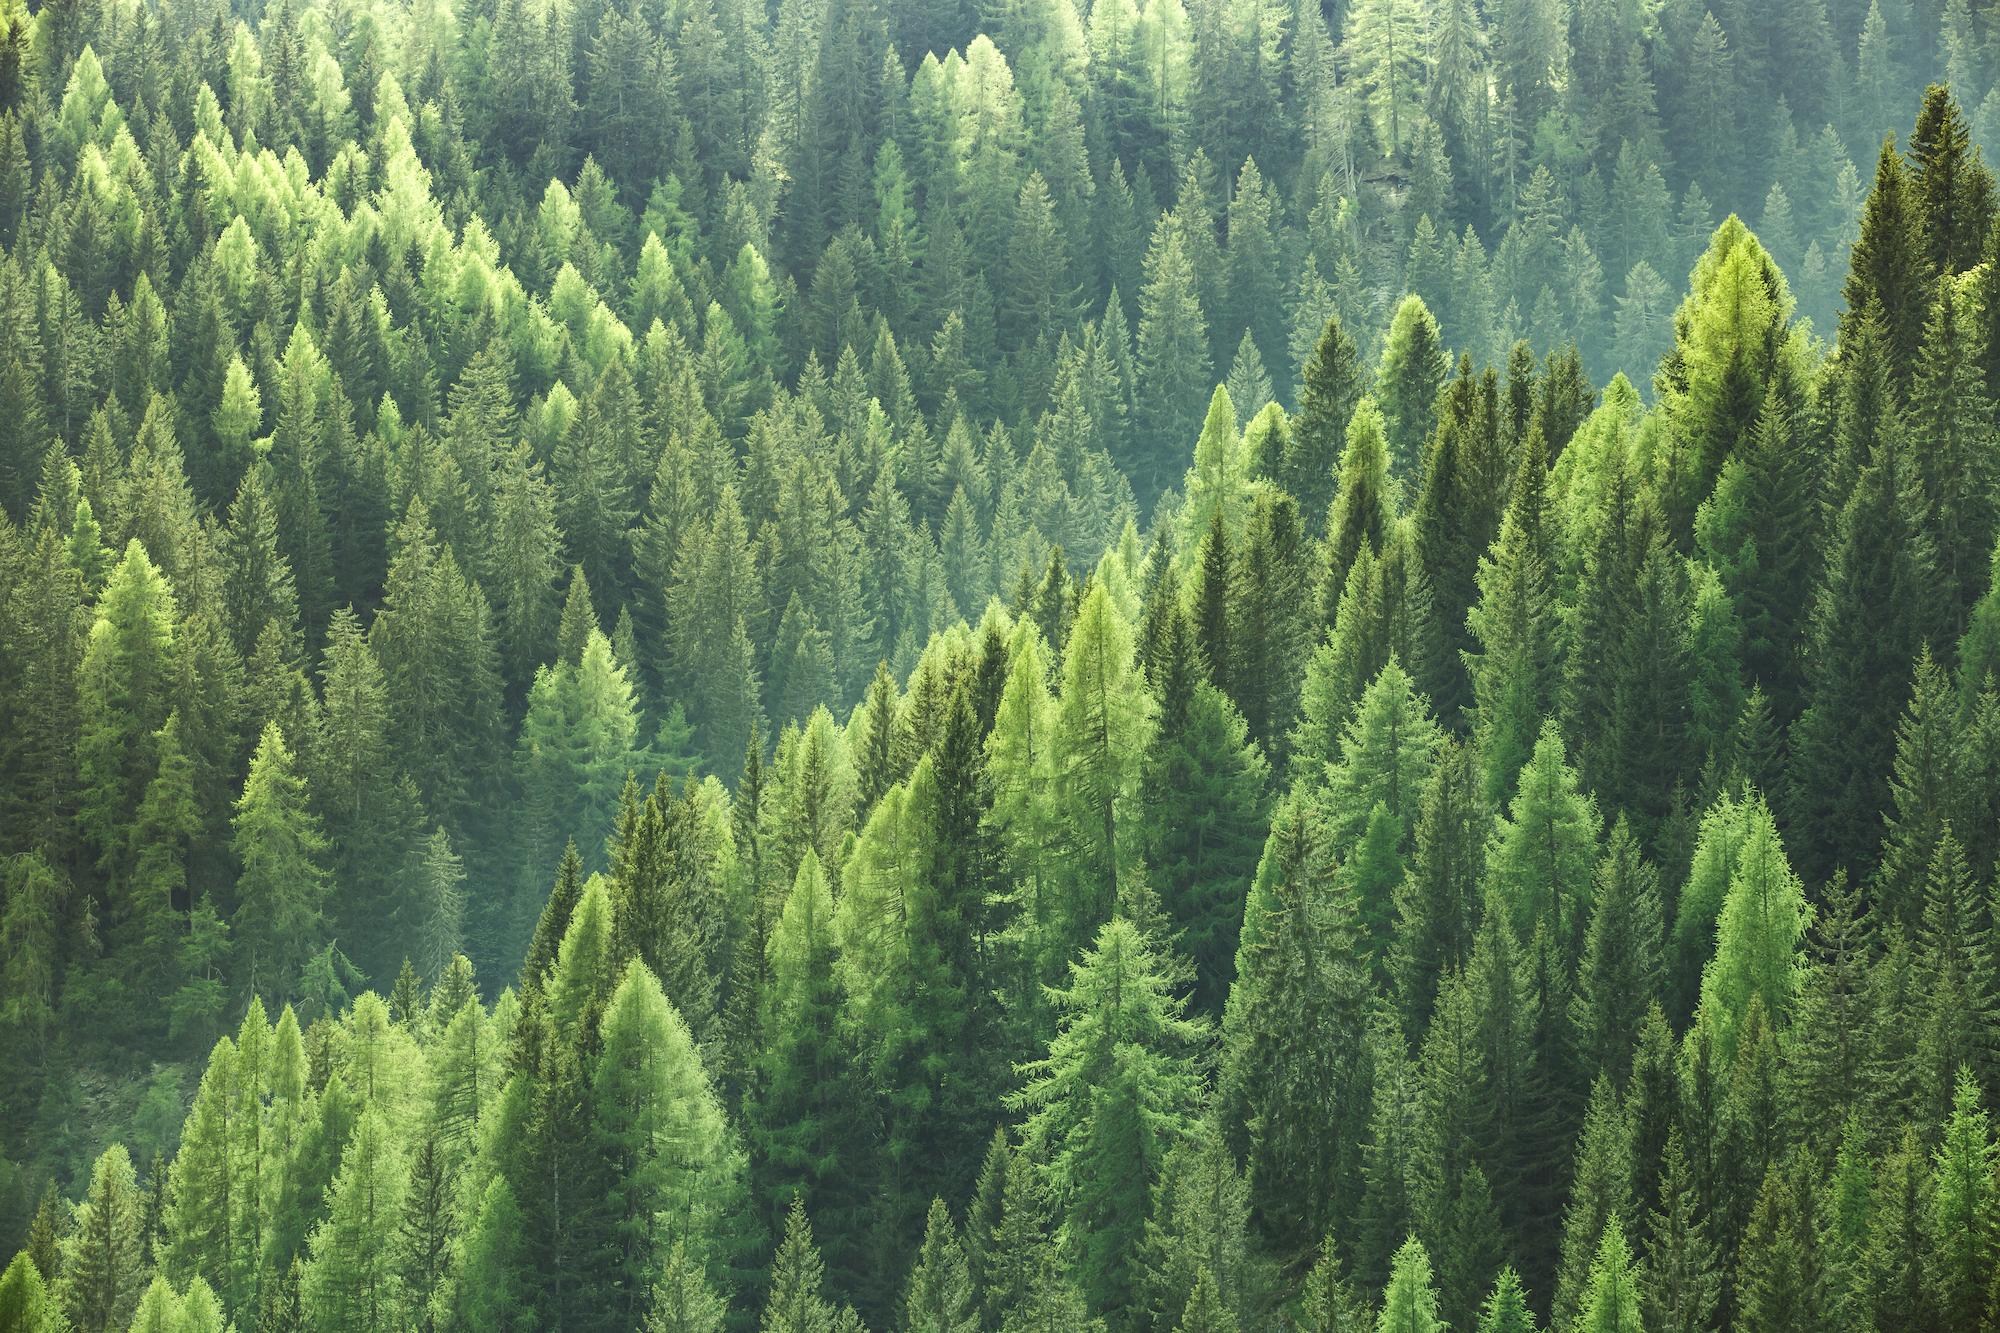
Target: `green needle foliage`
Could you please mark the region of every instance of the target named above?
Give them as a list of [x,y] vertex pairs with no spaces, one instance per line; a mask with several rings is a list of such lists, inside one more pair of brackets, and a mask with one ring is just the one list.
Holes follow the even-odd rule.
[[746,0],[0,0],[0,1284],[0,1329],[48,1333],[721,1333],[1250,1333],[1670,1333],[1991,1328],[2000,1315],[2000,192],[1983,158],[2000,131],[1993,24],[1978,4],[1190,0],[746,4]]

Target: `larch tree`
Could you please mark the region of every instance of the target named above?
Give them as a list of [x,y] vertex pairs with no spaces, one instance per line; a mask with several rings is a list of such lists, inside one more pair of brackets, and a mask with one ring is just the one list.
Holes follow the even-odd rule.
[[231,924],[242,974],[252,992],[282,997],[289,994],[324,939],[324,907],[328,884],[322,862],[327,847],[318,822],[308,805],[305,781],[277,724],[269,723],[261,737],[234,817],[232,849],[242,867]]
[[75,743],[79,788],[78,817],[85,833],[108,868],[118,866],[124,851],[118,832],[128,825],[158,764],[153,740],[169,713],[177,602],[167,580],[136,538],[130,542],[99,598],[78,671],[80,732]]
[[1790,866],[1774,819],[1760,800],[1751,808],[1715,929],[1715,952],[1703,972],[1698,1017],[1714,1029],[1720,1054],[1726,1060],[1734,1055],[1738,1031],[1754,998],[1777,1023],[1788,1017],[1799,980],[1799,948],[1814,915],[1799,879]]
[[1059,926],[1066,956],[1089,941],[1120,902],[1121,876],[1130,878],[1140,850],[1135,805],[1146,747],[1154,727],[1154,707],[1135,660],[1133,630],[1100,582],[1084,596],[1063,655],[1062,682],[1050,752],[1059,810],[1064,814],[1066,917]]
[[382,1333],[405,1326],[406,1300],[392,1247],[381,1242],[396,1226],[407,1187],[407,1170],[399,1147],[382,1111],[369,1106],[362,1111],[341,1157],[340,1171],[329,1186],[326,1218],[314,1232],[303,1285],[324,1327],[366,1333]]

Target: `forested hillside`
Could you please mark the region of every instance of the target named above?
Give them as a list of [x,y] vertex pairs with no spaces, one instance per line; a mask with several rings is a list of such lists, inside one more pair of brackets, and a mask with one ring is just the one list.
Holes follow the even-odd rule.
[[1351,0],[781,0],[0,0],[0,1258],[0,1331],[879,1333],[1666,1333],[2000,1327],[2000,196],[1975,144],[2000,132],[2000,21],[1963,0]]

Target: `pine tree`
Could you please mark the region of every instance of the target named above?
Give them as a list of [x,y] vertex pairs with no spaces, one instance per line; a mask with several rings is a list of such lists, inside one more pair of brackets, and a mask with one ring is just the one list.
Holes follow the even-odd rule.
[[1436,423],[1436,399],[1451,369],[1436,321],[1419,297],[1406,295],[1392,318],[1386,337],[1377,383],[1383,410],[1392,475],[1402,481],[1416,479],[1425,449]]
[[1321,609],[1327,620],[1348,582],[1349,575],[1364,545],[1379,557],[1393,521],[1395,486],[1390,477],[1390,464],[1384,420],[1372,397],[1361,397],[1347,426],[1338,465],[1338,487],[1326,519],[1327,538],[1326,561],[1320,580]]
[[669,1253],[651,1292],[644,1333],[723,1333],[727,1308],[706,1282],[697,1265],[689,1259],[684,1246],[676,1245]]
[[1949,89],[1934,83],[1926,89],[1910,142],[1909,188],[1923,252],[1931,272],[1948,277],[1964,272],[1978,263],[1995,213],[1995,185],[1991,174],[1972,147],[1970,129]]
[[1536,1325],[1518,1276],[1512,1267],[1502,1269],[1480,1313],[1476,1333],[1535,1333]]
[[1908,170],[1891,137],[1883,139],[1873,184],[1867,196],[1842,295],[1845,301],[1841,333],[1843,343],[1850,342],[1853,330],[1870,319],[1880,321],[1892,377],[1902,384],[1915,365],[1928,303],[1931,272],[1927,254],[1923,214],[1912,194]]
[[142,545],[134,538],[97,599],[95,623],[91,627],[77,674],[80,730],[75,743],[80,792],[77,818],[105,868],[115,866],[125,830],[158,764],[152,741],[167,717],[177,614],[173,591]]
[[1578,1144],[1570,1200],[1563,1217],[1560,1265],[1557,1274],[1552,1322],[1558,1328],[1571,1327],[1593,1301],[1597,1284],[1594,1278],[1606,1237],[1617,1234],[1618,1283],[1615,1308],[1637,1312],[1637,1294],[1622,1236],[1631,1208],[1631,1151],[1629,1118],[1611,1081],[1601,1074],[1594,1085]]
[[1368,1096],[1366,976],[1356,951],[1360,938],[1353,901],[1335,872],[1322,821],[1312,803],[1295,795],[1280,803],[1245,907],[1234,984],[1225,1011],[1220,1095],[1227,1123],[1247,1143],[1246,1167],[1256,1225],[1277,1254],[1291,1261],[1318,1245],[1335,1221],[1351,1214],[1359,1194],[1359,1155],[1350,1135],[1334,1140],[1311,1129],[1328,1108],[1348,1124],[1360,1119]]
[[1777,1164],[1766,1173],[1739,1251],[1737,1298],[1742,1321],[1758,1328],[1803,1330],[1824,1327],[1824,1275],[1821,1268],[1814,1182],[1804,1171]]
[[424,1331],[436,1328],[444,1299],[458,1223],[448,1165],[435,1137],[424,1136],[409,1153],[408,1183],[395,1235],[401,1278],[413,1326]]
[[1573,1021],[1582,1044],[1586,1067],[1621,1081],[1629,1074],[1632,1055],[1647,1007],[1655,1003],[1662,974],[1662,925],[1656,873],[1640,856],[1636,840],[1622,815],[1612,830],[1593,882],[1594,908],[1580,961]]
[[1488,849],[1486,887],[1507,907],[1516,936],[1525,940],[1544,927],[1554,942],[1572,958],[1584,938],[1601,825],[1595,801],[1580,790],[1576,775],[1566,762],[1562,736],[1553,722],[1544,725],[1505,816],[1498,820]]
[[1390,936],[1386,965],[1403,1015],[1406,1034],[1420,1032],[1427,1024],[1441,978],[1453,967],[1462,967],[1471,955],[1480,906],[1477,894],[1484,865],[1484,839],[1489,830],[1488,817],[1478,795],[1473,756],[1465,746],[1453,744],[1441,748],[1418,807],[1409,872],[1395,891],[1396,922]]
[[1737,1035],[1754,1000],[1781,1023],[1788,1016],[1798,981],[1798,949],[1813,914],[1798,877],[1792,872],[1772,816],[1759,800],[1748,812],[1741,844],[1716,923],[1715,952],[1702,974],[1699,1020],[1714,1027],[1719,1054],[1726,1062],[1734,1057]]
[[1158,696],[1158,722],[1150,742],[1139,789],[1144,828],[1144,854],[1152,887],[1179,929],[1197,970],[1197,1006],[1218,1013],[1232,977],[1242,901],[1255,870],[1266,800],[1267,766],[1230,699],[1203,678],[1187,616],[1173,612],[1153,675]]
[[154,739],[159,756],[159,769],[145,790],[132,831],[129,919],[111,928],[138,960],[140,990],[156,1000],[170,996],[180,983],[179,949],[194,909],[187,864],[208,831],[195,797],[193,766],[180,738],[180,715],[174,711]]
[[25,1333],[59,1333],[74,1326],[65,1318],[59,1302],[51,1293],[47,1283],[26,1251],[17,1253],[4,1272],[0,1272],[0,1320],[4,1320],[7,1327],[21,1330]]
[[[761,995],[763,1043],[745,1116],[756,1157],[754,1176],[760,1196],[758,1204],[772,1221],[793,1200],[804,1199],[848,1226],[853,1205],[845,1190],[862,1175],[858,1096],[852,1082],[850,1040],[843,1026],[833,899],[816,854],[808,849],[767,943],[769,977]],[[836,1270],[844,1269],[844,1253],[837,1253]]]
[[1258,1305],[1269,1278],[1252,1243],[1248,1186],[1214,1119],[1205,1116],[1193,1133],[1170,1153],[1142,1246],[1145,1304],[1163,1324],[1176,1307],[1187,1307],[1196,1288],[1207,1282],[1214,1318],[1241,1319]]
[[1147,440],[1143,455],[1134,461],[1141,496],[1160,490],[1184,447],[1180,442],[1196,434],[1203,387],[1209,380],[1208,327],[1204,317],[1197,273],[1181,225],[1169,219],[1155,229],[1145,260],[1145,283],[1141,290],[1137,351],[1137,389],[1141,412],[1140,428]]
[[591,1079],[589,1095],[595,1142],[609,1168],[610,1190],[601,1202],[609,1222],[608,1253],[596,1298],[621,1319],[637,1324],[652,1277],[675,1246],[714,1271],[740,1192],[741,1157],[688,1029],[644,964],[634,961],[612,993],[600,1023],[600,1050]]

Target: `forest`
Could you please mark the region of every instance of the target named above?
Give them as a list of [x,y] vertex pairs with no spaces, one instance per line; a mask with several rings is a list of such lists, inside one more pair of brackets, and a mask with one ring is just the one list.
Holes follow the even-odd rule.
[[2000,1328],[2000,198],[1980,145],[2000,145],[2000,13],[1967,0],[123,0],[0,1],[0,1333],[1859,1333]]

